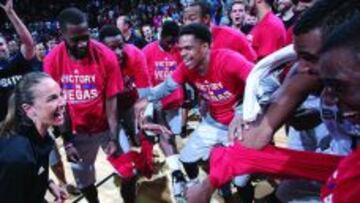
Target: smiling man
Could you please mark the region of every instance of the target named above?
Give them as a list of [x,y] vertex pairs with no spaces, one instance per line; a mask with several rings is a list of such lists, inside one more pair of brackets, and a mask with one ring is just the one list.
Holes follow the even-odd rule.
[[[143,52],[146,58],[147,64],[152,81],[154,85],[160,84],[178,68],[182,60],[177,44],[180,28],[178,24],[174,21],[170,21],[168,20],[163,23],[160,34],[160,39],[151,43],[144,47]],[[180,106],[184,103],[185,95],[183,87],[178,87],[173,93],[162,99],[155,106],[155,112],[154,121],[168,127],[174,135],[179,135],[181,132],[182,119]],[[183,174],[181,171],[181,165],[178,161],[177,151],[175,143],[175,138],[173,135],[170,139],[160,136],[160,146],[166,156],[166,160],[170,169],[171,177],[173,185],[173,191],[175,198],[180,197],[184,191],[185,183],[185,179]]]
[[[324,39],[324,44],[319,52],[319,75],[324,87],[322,93],[322,114],[328,119],[334,119],[333,131],[339,131],[353,140],[353,152],[345,158],[331,155],[294,151],[285,149],[275,148],[269,145],[261,151],[246,148],[238,144],[223,150],[219,148],[213,151],[212,156],[220,152],[218,159],[212,159],[214,168],[210,169],[213,171],[220,166],[220,162],[227,162],[227,165],[223,167],[218,171],[219,176],[215,175],[211,181],[207,180],[197,188],[190,188],[188,196],[188,202],[193,203],[203,203],[207,202],[211,195],[212,186],[220,176],[223,177],[228,172],[238,174],[242,174],[249,171],[272,174],[281,177],[305,177],[309,179],[316,179],[327,182],[322,188],[321,198],[324,203],[340,203],[357,202],[360,196],[359,178],[360,150],[359,152],[360,122],[359,116],[360,114],[360,94],[358,89],[360,77],[359,65],[360,41],[360,16],[358,13],[334,30],[329,36]],[[236,163],[231,157],[236,157],[240,161]],[[266,164],[267,161],[277,164],[276,165]],[[300,165],[299,161],[305,161]],[[228,160],[224,159],[226,156]]]
[[360,140],[360,93],[359,89],[360,83],[360,69],[359,65],[360,59],[360,15],[358,13],[349,20],[336,29],[332,34],[328,36],[324,45],[321,50],[320,65],[320,77],[324,85],[322,96],[324,109],[327,117],[334,120],[334,128],[339,131],[350,137],[353,142],[353,147],[354,151],[340,163],[336,170],[328,181],[322,192],[322,198],[325,203],[357,202],[360,197],[359,176],[360,152],[359,148]]
[[185,25],[193,23],[201,23],[207,26],[211,30],[212,40],[211,48],[216,49],[229,49],[237,52],[241,54],[248,60],[253,62],[256,61],[257,57],[256,53],[246,38],[244,34],[234,29],[224,26],[216,26],[211,23],[212,17],[210,11],[210,5],[206,1],[202,0],[200,1],[196,1],[190,4],[184,8],[183,21]]
[[184,26],[180,32],[179,47],[183,62],[175,71],[175,72],[162,83],[151,89],[151,93],[148,99],[152,102],[156,102],[165,96],[169,94],[186,82],[190,84],[196,89],[200,96],[207,104],[209,108],[207,114],[196,129],[191,135],[184,147],[180,152],[180,160],[184,165],[186,173],[190,179],[190,183],[194,183],[198,181],[198,161],[207,161],[209,157],[210,151],[214,145],[221,144],[226,145],[229,141],[227,137],[228,126],[234,117],[235,113],[235,107],[241,102],[247,76],[254,65],[241,55],[233,51],[224,49],[214,50],[210,50],[211,42],[211,33],[207,26],[197,23]]
[[[114,51],[117,57],[124,82],[124,91],[118,95],[118,113],[119,123],[121,126],[119,133],[119,142],[122,152],[125,154],[130,151],[129,137],[134,144],[137,144],[135,121],[134,106],[139,99],[144,97],[146,92],[151,85],[150,77],[148,71],[145,57],[141,50],[131,44],[125,43],[122,35],[119,29],[113,25],[105,25],[100,29],[99,36],[100,41]],[[136,178],[132,177],[127,179],[122,179],[122,183],[120,190],[123,199],[125,203],[131,203],[135,202],[136,190]]]
[[117,150],[117,131],[118,127],[117,114],[117,95],[123,88],[123,84],[120,70],[116,55],[108,48],[104,45],[89,38],[88,26],[85,14],[81,11],[75,8],[67,8],[60,13],[58,17],[60,26],[60,30],[64,41],[55,47],[44,60],[44,71],[48,73],[60,84],[67,102],[69,122],[70,125],[65,128],[63,133],[67,135],[74,135],[72,139],[65,140],[65,147],[69,160],[75,163],[72,166],[77,185],[81,190],[87,200],[91,203],[95,203],[99,202],[95,185],[95,177],[94,164],[98,150],[100,146],[109,154],[114,154]]

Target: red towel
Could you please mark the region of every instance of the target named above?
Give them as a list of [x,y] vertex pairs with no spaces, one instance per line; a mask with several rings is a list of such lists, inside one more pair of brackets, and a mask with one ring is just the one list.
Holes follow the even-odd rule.
[[128,179],[134,176],[136,171],[137,171],[142,175],[150,179],[154,171],[153,162],[153,156],[152,152],[153,148],[153,144],[149,141],[142,135],[140,136],[141,148],[141,153],[132,151],[118,156],[117,157],[113,156],[109,156],[107,159],[123,179]]
[[327,178],[334,172],[339,162],[344,157],[331,155],[285,149],[279,148],[269,145],[261,150],[256,150],[243,147],[240,143],[236,143],[233,147],[217,147],[212,150],[210,161],[210,173],[209,177],[212,185],[217,188],[231,181],[235,176],[239,175],[255,173],[269,174],[274,176],[286,178],[293,177],[302,178],[326,182]]

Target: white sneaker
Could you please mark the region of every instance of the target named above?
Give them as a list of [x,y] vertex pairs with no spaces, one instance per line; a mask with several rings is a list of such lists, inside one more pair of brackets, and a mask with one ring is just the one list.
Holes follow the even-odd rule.
[[186,187],[186,181],[184,175],[180,170],[175,170],[177,171],[172,172],[171,177],[172,191],[174,195],[175,202],[178,203],[186,203],[185,193]]
[[[184,176],[182,172],[180,170],[176,170],[178,171],[174,171],[171,175],[172,189],[172,191],[174,195],[175,199],[180,198],[180,197],[183,198],[185,197],[186,181]],[[178,202],[177,200],[176,202]]]

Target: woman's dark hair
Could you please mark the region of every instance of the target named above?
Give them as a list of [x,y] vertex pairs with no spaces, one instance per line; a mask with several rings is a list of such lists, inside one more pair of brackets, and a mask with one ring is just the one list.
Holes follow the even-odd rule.
[[27,104],[32,105],[35,97],[34,92],[34,86],[38,84],[45,78],[50,78],[50,76],[45,73],[41,72],[34,72],[25,75],[16,86],[13,92],[8,101],[8,111],[4,121],[1,123],[0,130],[0,136],[9,136],[18,130],[20,126],[30,126],[34,124],[27,116],[24,111],[22,107],[23,104]]

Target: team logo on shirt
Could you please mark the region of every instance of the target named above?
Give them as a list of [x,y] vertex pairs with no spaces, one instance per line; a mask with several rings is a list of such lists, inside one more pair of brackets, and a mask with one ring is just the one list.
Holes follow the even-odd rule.
[[83,102],[90,101],[98,97],[99,94],[96,85],[96,76],[94,75],[84,75],[71,74],[67,75],[63,75],[61,79],[62,86],[65,98],[65,99],[71,103],[78,103]]
[[23,75],[14,75],[14,76],[3,78],[0,79],[0,87],[3,88],[9,88],[13,87],[21,80],[22,76]]
[[177,65],[176,61],[168,60],[164,60],[166,61],[156,61],[155,64],[155,79],[161,81],[165,80],[168,75],[175,71]]
[[214,102],[220,102],[228,99],[234,96],[231,92],[226,89],[221,82],[213,83],[210,82],[206,80],[204,82],[200,83],[196,82],[195,84],[200,93],[206,100]]

